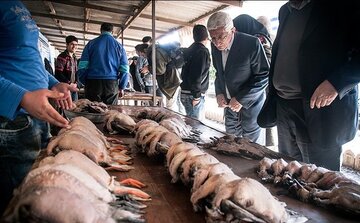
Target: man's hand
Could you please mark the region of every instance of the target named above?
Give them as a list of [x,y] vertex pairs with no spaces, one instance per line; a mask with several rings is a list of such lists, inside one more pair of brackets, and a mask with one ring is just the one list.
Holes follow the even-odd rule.
[[64,94],[56,91],[52,91],[47,89],[38,90],[31,92],[27,92],[23,97],[19,105],[26,110],[29,114],[38,119],[43,120],[60,127],[68,127],[68,121],[63,117],[53,108],[49,102],[49,99],[60,100],[65,97]]
[[119,98],[122,98],[125,94],[124,95],[124,90],[123,89],[119,89],[119,93],[118,94]]
[[76,92],[80,89],[77,88],[77,84],[58,83],[50,89],[52,90],[61,93],[64,95],[62,98],[55,99],[56,105],[62,108],[67,110],[72,108],[73,106],[72,100],[71,97],[71,92]]
[[227,103],[227,102],[223,94],[220,94],[216,96],[217,102],[218,103],[218,107],[223,108],[228,106]]
[[235,112],[239,112],[241,110],[242,106],[237,100],[235,97],[232,97],[229,104],[229,108],[233,111]]
[[194,98],[192,101],[192,106],[194,107],[200,103],[201,98]]
[[335,99],[338,95],[338,93],[331,83],[327,80],[325,80],[317,87],[311,98],[310,103],[310,107],[312,110],[315,106],[318,108],[329,106]]
[[145,74],[149,72],[148,66],[144,66],[144,67],[140,69],[140,73],[143,74]]

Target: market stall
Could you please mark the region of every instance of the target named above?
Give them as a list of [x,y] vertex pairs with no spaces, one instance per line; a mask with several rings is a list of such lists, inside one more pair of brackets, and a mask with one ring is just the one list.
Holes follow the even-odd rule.
[[[133,157],[131,167],[128,172],[109,171],[110,176],[116,176],[117,182],[130,178],[139,180],[147,186],[141,189],[147,194],[151,196],[151,200],[143,202],[147,206],[142,217],[137,218],[139,223],[145,220],[150,223],[175,222],[205,222],[206,215],[204,211],[196,213],[190,201],[191,193],[191,188],[179,182],[175,183],[171,183],[172,179],[168,169],[165,165],[166,160],[164,154],[159,153],[155,156],[149,157],[144,153],[138,152],[139,148],[133,134],[108,134],[110,126],[103,122],[96,121],[96,127],[105,133],[107,139],[115,140],[121,141],[126,144],[132,152]],[[280,201],[286,203],[287,207],[293,215],[292,220],[296,219],[303,223],[305,218],[309,222],[357,222],[357,217],[344,211],[339,211],[330,207],[320,207],[310,203],[305,203],[292,197],[286,189],[272,184],[265,184],[265,187]],[[250,178],[260,181],[256,171],[259,165],[259,159],[251,159],[240,156],[228,155],[220,154],[218,150],[210,146],[203,147],[205,152],[211,155],[230,168],[238,176],[242,178]],[[191,126],[198,137],[191,138],[192,142],[200,145],[206,143],[211,142],[211,138],[220,138],[226,135],[224,133],[205,125],[197,120],[186,117],[180,115],[187,125]],[[132,106],[112,106],[110,109],[115,112],[119,111],[123,114],[139,114],[140,107]],[[282,155],[263,150],[271,156],[280,157]],[[166,111],[166,115],[175,113],[165,108],[156,108]],[[251,196],[261,199],[261,194],[252,194]],[[36,165],[47,155],[42,155]],[[109,191],[116,192],[114,189],[109,187]],[[99,164],[100,160],[94,159]],[[13,201],[11,205],[17,202]],[[85,209],[79,208],[80,211]],[[108,200],[112,200],[110,196]],[[58,171],[63,170],[58,168]]]
[[[172,184],[170,176],[167,169],[164,164],[164,157],[152,158],[140,153],[136,155],[134,165],[135,169],[126,173],[111,173],[121,178],[131,177],[139,179],[149,186],[144,190],[152,195],[152,200],[149,204],[146,215],[147,222],[205,222],[204,213],[195,213],[190,202],[190,189],[180,183]],[[343,212],[328,208],[320,207],[310,204],[302,202],[288,195],[284,189],[267,183],[266,186],[271,192],[275,196],[281,201],[286,203],[288,208],[309,219],[307,222],[357,222],[356,217]],[[241,177],[248,177],[261,181],[255,172],[259,164],[259,160],[251,160],[240,157],[230,156],[220,154],[212,149],[206,149],[206,152],[212,155],[230,167],[234,173]],[[202,133],[200,137],[202,142],[209,142],[211,137],[221,137],[225,135],[224,133],[205,125],[197,120],[183,116],[185,122],[197,130]],[[131,109],[136,109],[136,107],[117,106],[112,108],[131,113]],[[117,136],[130,144],[134,147],[134,139],[129,136]]]

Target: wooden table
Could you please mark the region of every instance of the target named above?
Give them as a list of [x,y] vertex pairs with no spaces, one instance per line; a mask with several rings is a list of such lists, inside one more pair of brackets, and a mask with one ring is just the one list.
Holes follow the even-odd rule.
[[[205,222],[205,213],[196,213],[192,210],[192,206],[190,202],[190,188],[188,188],[181,183],[174,184],[170,183],[171,177],[164,165],[164,157],[155,158],[150,158],[143,154],[135,154],[134,165],[135,169],[125,173],[114,172],[110,173],[122,179],[130,177],[143,181],[147,186],[144,190],[152,196],[152,201],[145,203],[149,206],[146,210],[146,219],[148,223],[178,223],[182,222],[191,223],[198,223]],[[360,222],[353,217],[330,209],[319,207],[312,204],[304,203],[291,197],[284,195],[276,195],[283,189],[267,183],[266,187],[281,201],[286,202],[289,208],[307,217],[310,220],[307,222],[339,222],[343,223]],[[219,154],[212,150],[205,150],[224,163],[231,167],[235,174],[241,177],[250,177],[259,181],[259,179],[254,169],[258,166],[258,160],[249,160],[238,157],[232,157]],[[202,132],[201,139],[208,142],[210,136],[215,136],[220,137],[224,135],[223,133],[207,126],[196,120],[190,118],[186,118],[186,122]],[[134,144],[134,139],[129,136],[117,136],[132,145]]]

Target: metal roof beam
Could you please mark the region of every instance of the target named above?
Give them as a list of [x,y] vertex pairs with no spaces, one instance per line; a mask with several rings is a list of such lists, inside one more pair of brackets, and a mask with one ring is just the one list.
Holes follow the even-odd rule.
[[[41,31],[41,28],[47,28],[52,29],[50,28],[55,28],[57,27],[53,27],[45,25],[38,24],[39,27],[42,34],[46,36],[48,35],[50,36],[54,36],[63,38],[67,37],[65,35],[63,36],[55,34],[48,33],[43,31]],[[63,28],[64,31],[75,32],[82,34],[85,33],[85,34],[96,35],[100,35],[100,33],[90,32],[85,32],[81,30],[70,29],[68,28]],[[141,42],[141,39],[139,39],[128,37],[124,37],[124,40],[134,41],[137,42]],[[88,39],[84,38],[81,40],[85,40],[84,39],[88,41],[92,39]],[[79,38],[78,39],[80,40]]]
[[[67,28],[61,28],[65,31],[71,32],[75,32],[83,34],[98,35],[100,35],[100,32],[92,32],[80,30]],[[37,26],[41,29],[53,29],[57,30],[56,28],[58,27],[48,26],[50,25],[45,25],[38,23]]]
[[[52,3],[48,1],[43,1],[44,4],[49,7],[49,13],[53,15],[56,15],[56,11]],[[53,19],[56,25],[61,33],[61,34],[66,35],[66,34],[62,29],[62,24],[60,20],[54,19]]]
[[[186,22],[172,19],[156,16],[155,15],[155,20],[162,22],[164,22],[178,25],[185,26],[193,26],[193,24],[191,23]],[[138,17],[148,19],[150,19],[151,21],[152,17],[151,15],[142,14]]]
[[[148,28],[133,26],[131,26],[127,29],[132,29],[141,31],[152,32],[152,29]],[[168,32],[169,31],[155,30],[156,33],[163,33],[163,34]]]
[[[85,19],[72,17],[66,16],[62,16],[49,14],[45,13],[37,12],[31,12],[31,14],[32,16],[45,17],[53,19],[65,20],[75,22],[85,23],[96,24],[100,25],[106,21],[100,21],[94,20],[86,21]],[[122,27],[122,25],[120,24],[113,23],[111,22],[114,27]]]
[[221,4],[226,4],[231,6],[242,7],[243,5],[244,0],[215,0],[215,1],[223,3]]
[[[225,4],[223,5],[222,5],[210,11],[205,13],[206,14],[201,15],[198,17],[188,22],[189,23],[194,24],[198,21],[209,16],[214,13],[221,10],[226,8],[230,6]],[[178,30],[184,28],[184,26],[181,26],[177,27],[169,31],[173,31]],[[168,31],[167,33],[158,37],[157,39],[159,39],[169,33]]]
[[126,10],[124,10],[116,8],[109,7],[96,5],[88,3],[89,2],[78,2],[70,0],[49,0],[52,2],[67,5],[71,6],[84,7],[90,9],[92,9],[102,11],[109,12],[126,15],[132,16],[136,13]]
[[124,27],[116,34],[116,38],[120,38],[119,37],[127,28],[129,28],[130,24],[138,17],[139,17],[142,12],[143,12],[146,7],[148,7],[151,1],[152,0],[144,0],[144,2],[139,8],[133,16],[129,17],[127,21],[124,23]]

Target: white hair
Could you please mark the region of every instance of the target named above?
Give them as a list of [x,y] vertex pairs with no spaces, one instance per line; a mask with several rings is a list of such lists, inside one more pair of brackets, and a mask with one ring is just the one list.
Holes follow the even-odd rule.
[[229,14],[224,12],[219,11],[211,15],[207,23],[207,29],[209,30],[213,30],[223,27],[227,33],[228,32],[234,27],[233,21]]

